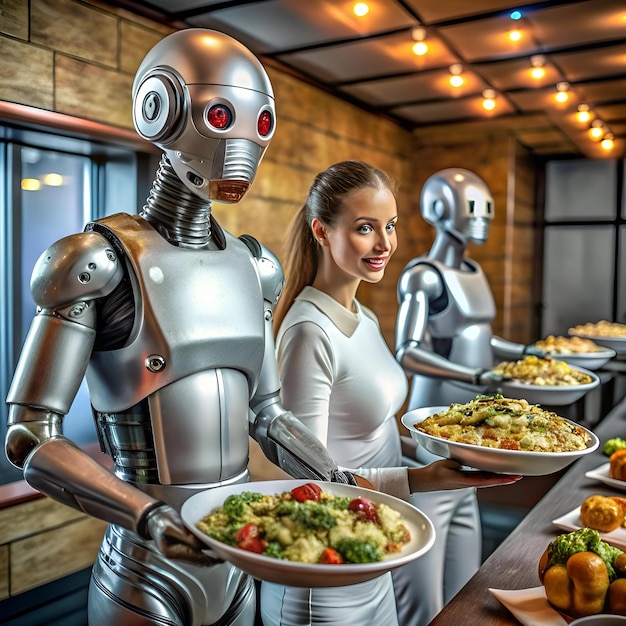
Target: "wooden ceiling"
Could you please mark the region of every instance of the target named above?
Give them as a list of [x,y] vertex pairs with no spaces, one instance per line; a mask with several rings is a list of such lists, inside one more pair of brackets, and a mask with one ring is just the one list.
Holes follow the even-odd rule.
[[[488,120],[512,128],[521,142],[537,155],[623,158],[626,142],[626,2],[622,0],[558,0],[520,4],[504,0],[367,0],[370,12],[358,18],[352,10],[357,0],[153,0],[149,3],[125,1],[112,3],[179,27],[203,27],[219,30],[237,38],[267,63],[277,63],[324,89],[367,110],[393,120],[410,130],[436,125],[463,125]],[[451,71],[459,71],[465,83],[455,89],[449,82]],[[579,121],[576,115],[579,104],[590,109],[590,121]],[[412,48],[420,38],[429,47],[425,55],[417,56]],[[483,107],[483,99],[491,90],[496,108],[488,112]],[[607,135],[615,137],[613,150],[604,150],[599,140]],[[602,133],[598,139],[590,137],[591,124],[600,126]],[[533,66],[540,65],[546,70],[541,78],[532,77]],[[557,86],[569,96],[563,104],[556,101]],[[521,38],[513,42],[508,35],[516,28]]]

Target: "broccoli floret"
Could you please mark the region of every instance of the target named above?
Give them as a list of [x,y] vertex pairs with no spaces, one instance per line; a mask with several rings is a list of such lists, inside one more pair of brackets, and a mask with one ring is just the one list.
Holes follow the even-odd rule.
[[293,521],[302,523],[305,526],[311,528],[320,528],[329,529],[337,525],[337,520],[329,508],[318,502],[310,501],[305,501],[297,506],[292,513],[291,518]]
[[601,540],[599,532],[593,529],[587,528],[582,528],[576,531],[561,535],[551,542],[548,549],[548,566],[556,564],[565,564],[571,555],[579,552],[590,551],[595,553],[602,558],[606,565],[610,580],[615,579],[616,575],[613,565],[615,558],[624,552],[620,549],[616,548]]
[[280,559],[285,559],[284,552],[282,547],[280,543],[275,541],[270,541],[272,542],[268,542],[266,549],[263,553],[264,555]]
[[626,440],[618,437],[612,438],[606,441],[603,448],[603,452],[605,455],[610,457],[613,453],[619,450],[626,448]]
[[229,496],[224,502],[223,509],[231,521],[241,521],[249,510],[248,505],[251,502],[262,500],[263,494],[245,491],[241,493]]
[[374,544],[361,541],[357,539],[350,539],[346,538],[339,541],[335,547],[341,554],[346,562],[357,563],[363,563],[376,562],[382,560],[382,555],[379,551],[378,547]]

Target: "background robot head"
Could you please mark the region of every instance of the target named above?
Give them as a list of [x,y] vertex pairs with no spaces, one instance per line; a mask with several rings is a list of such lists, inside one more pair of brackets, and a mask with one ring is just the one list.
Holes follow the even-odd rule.
[[490,223],[494,216],[494,205],[492,196],[485,182],[474,173],[468,170],[459,168],[451,168],[442,170],[431,176],[424,185],[421,196],[421,211],[424,219],[437,229],[447,231],[466,242],[483,243],[487,240]]
[[136,130],[140,135],[165,151],[176,173],[186,186],[202,198],[224,202],[238,202],[252,183],[259,163],[275,129],[275,109],[272,87],[266,72],[259,60],[244,46],[234,39],[216,31],[197,28],[178,31],[166,37],[153,47],[143,60],[136,74],[133,89],[133,119]]

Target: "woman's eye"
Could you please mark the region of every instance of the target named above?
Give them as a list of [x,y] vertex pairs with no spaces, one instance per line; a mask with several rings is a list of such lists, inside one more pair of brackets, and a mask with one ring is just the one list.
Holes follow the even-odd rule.
[[359,232],[365,234],[372,232],[372,227],[368,225],[363,225],[359,228]]
[[392,223],[387,224],[386,230],[389,232],[390,232],[394,231],[396,227],[396,223],[394,222],[390,222]]

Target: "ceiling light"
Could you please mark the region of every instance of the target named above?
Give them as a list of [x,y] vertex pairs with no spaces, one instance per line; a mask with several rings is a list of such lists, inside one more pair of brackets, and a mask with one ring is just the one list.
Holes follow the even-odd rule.
[[366,15],[369,11],[369,7],[366,3],[362,2],[359,2],[354,5],[353,10],[354,14],[359,17],[362,17]]
[[42,182],[46,185],[55,187],[62,186],[64,182],[63,176],[57,173],[49,173],[42,176]]
[[604,124],[600,119],[596,119],[592,122],[590,130],[590,134],[594,139],[598,139],[602,137],[605,133]]
[[557,92],[555,96],[556,102],[562,103],[566,102],[569,98],[569,94],[568,92],[570,87],[568,82],[563,81],[556,84],[556,88]]
[[516,42],[518,41],[522,38],[522,34],[520,30],[516,29],[514,29],[510,31],[508,36],[509,38],[512,42]]
[[496,92],[492,89],[485,89],[482,93],[483,100],[482,103],[483,108],[488,111],[492,111],[496,106],[495,97],[496,99]]
[[520,20],[522,16],[522,15],[521,11],[517,10],[515,10],[510,14],[510,18],[513,20]]
[[589,105],[585,104],[580,104],[577,108],[576,118],[579,122],[584,123],[588,122],[591,118],[591,114],[589,109]]
[[461,64],[456,63],[449,66],[449,71],[451,75],[449,79],[450,84],[454,87],[459,87],[463,85],[465,81],[462,76],[463,68]]
[[601,147],[605,150],[611,150],[614,146],[614,137],[612,133],[607,133],[604,137],[601,142]]
[[41,182],[36,178],[25,178],[21,180],[21,189],[25,191],[38,191],[41,187]]
[[545,57],[542,55],[534,55],[530,57],[530,61],[532,68],[531,73],[532,77],[536,79],[540,79],[544,77],[546,73],[545,67]]
[[425,55],[428,51],[429,47],[424,40],[426,37],[426,31],[423,27],[419,26],[420,27],[414,27],[411,32],[412,39],[416,42],[412,48],[415,55],[421,56]]

